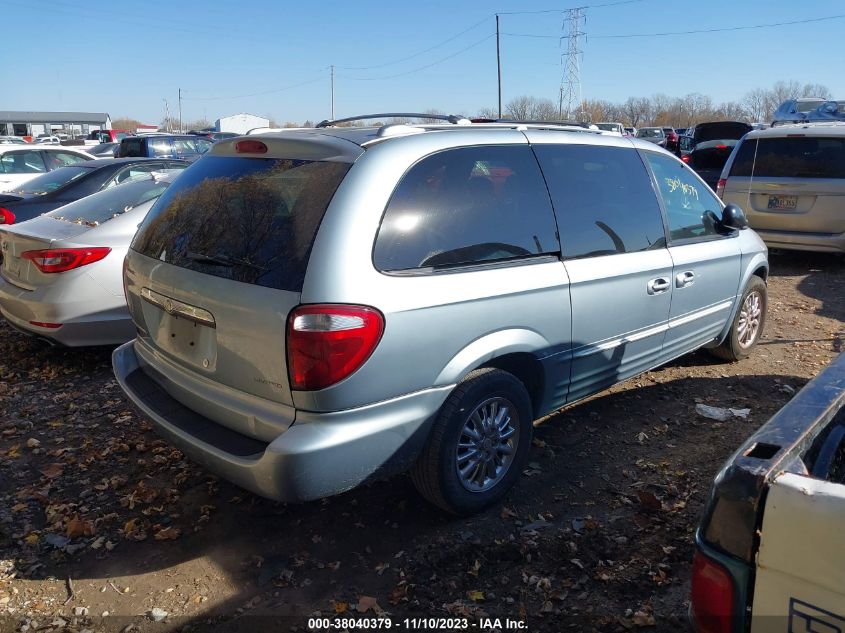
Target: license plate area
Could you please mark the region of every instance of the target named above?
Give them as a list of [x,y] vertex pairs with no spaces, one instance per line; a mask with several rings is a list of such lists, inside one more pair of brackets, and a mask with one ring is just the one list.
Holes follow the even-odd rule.
[[172,315],[162,311],[157,334],[156,341],[161,349],[166,352],[186,363],[207,371],[212,371],[216,368],[217,354],[216,329],[201,324],[177,315]]
[[767,208],[770,210],[797,210],[798,196],[788,195],[770,195],[769,198]]

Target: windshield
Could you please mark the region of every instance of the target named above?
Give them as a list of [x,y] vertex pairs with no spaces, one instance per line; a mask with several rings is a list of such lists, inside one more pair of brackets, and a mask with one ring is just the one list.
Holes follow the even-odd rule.
[[637,135],[638,138],[662,138],[664,135],[663,130],[658,128],[645,128],[638,130]]
[[122,214],[141,204],[157,198],[166,190],[170,183],[149,177],[142,180],[134,180],[78,200],[49,213],[47,215],[56,219],[92,226],[96,226]]
[[27,194],[32,195],[42,195],[57,190],[82,177],[92,172],[92,167],[86,167],[74,165],[60,168],[41,175],[29,180],[20,187],[14,190],[13,193]]
[[612,123],[596,123],[597,127],[602,130],[607,131],[619,131],[620,127],[616,124]]
[[714,140],[726,140],[730,139],[737,140],[751,130],[751,126],[747,124],[738,122],[734,123],[727,122],[723,123],[696,126],[695,134],[696,140],[699,143]]

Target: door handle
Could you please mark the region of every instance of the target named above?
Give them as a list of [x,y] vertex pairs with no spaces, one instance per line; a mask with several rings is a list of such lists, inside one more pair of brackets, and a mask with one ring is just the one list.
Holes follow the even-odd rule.
[[675,280],[675,284],[677,288],[681,288],[689,286],[693,284],[695,279],[695,275],[693,271],[686,271],[676,275]]
[[656,278],[647,282],[647,290],[648,294],[653,295],[660,294],[665,292],[669,290],[670,284],[668,280],[664,278]]

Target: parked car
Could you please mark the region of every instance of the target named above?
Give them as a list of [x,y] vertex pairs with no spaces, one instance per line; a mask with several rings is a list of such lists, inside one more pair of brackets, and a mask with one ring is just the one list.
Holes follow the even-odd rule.
[[842,209],[845,198],[845,125],[834,123],[811,123],[798,125],[787,125],[749,132],[737,145],[724,167],[717,191],[727,203],[740,204],[746,209],[750,223],[770,247],[801,250],[845,252],[845,214]]
[[663,130],[666,137],[666,142],[664,146],[667,150],[679,156],[679,142],[680,138],[673,127],[662,127]]
[[680,137],[685,135],[689,132],[688,131],[689,128],[675,128],[674,130],[676,134]]
[[845,429],[845,354],[839,356],[736,451],[721,468],[712,487],[696,537],[690,613],[694,629],[699,633],[750,633],[770,631],[833,632],[845,630],[845,585],[842,581],[845,564]]
[[665,148],[667,140],[663,128],[657,127],[642,127],[637,130],[636,134],[636,138],[653,143],[661,147]]
[[424,498],[453,513],[472,513],[499,499],[516,482],[528,458],[533,420],[694,349],[706,346],[721,358],[738,359],[750,354],[762,331],[768,265],[765,245],[745,225],[741,209],[723,206],[697,175],[678,159],[651,144],[583,129],[550,129],[546,123],[339,127],[325,121],[317,128],[220,141],[166,190],[143,222],[126,256],[124,286],[138,338],[114,351],[113,364],[119,384],[168,441],[211,470],[263,496],[294,501],[333,495],[372,479],[409,469]]
[[0,144],[24,144],[27,142],[23,138],[16,136],[0,136]]
[[216,141],[228,139],[237,137],[239,134],[232,132],[213,132],[209,137],[212,141]]
[[95,130],[90,132],[87,138],[90,140],[96,141],[101,144],[115,143],[119,143],[122,139],[132,135],[131,131],[120,129],[109,129],[107,130]]
[[753,128],[747,123],[730,121],[700,123],[689,129],[688,135],[681,137],[680,144],[681,158],[691,166],[712,188],[716,188],[723,168],[733,149],[741,138]]
[[620,123],[604,122],[600,122],[595,125],[601,130],[608,131],[617,133],[624,136],[624,126]]
[[58,169],[30,180],[22,186],[0,195],[0,225],[25,221],[102,190],[109,188],[150,172],[166,169],[184,169],[188,165],[187,161],[138,158],[122,159],[113,158],[86,161]]
[[35,143],[39,144],[56,145],[60,145],[62,140],[59,136],[55,135],[40,135],[35,139]]
[[119,147],[119,143],[115,142],[116,143],[101,143],[97,145],[87,147],[85,150],[95,158],[114,158]]
[[180,171],[146,172],[121,185],[98,192],[26,222],[0,228],[0,253],[4,254],[0,268],[0,313],[15,328],[55,343],[70,346],[115,345],[133,338],[135,330],[129,317],[122,286],[122,261],[134,234],[155,200],[165,190]]
[[625,127],[624,130],[625,136],[636,137],[637,133],[637,128],[633,127]]
[[176,135],[156,134],[131,137],[127,137],[121,140],[117,155],[119,157],[140,157],[173,158],[194,161],[207,152],[213,144],[209,139],[191,135]]
[[0,193],[21,185],[43,173],[71,164],[91,160],[93,156],[81,150],[59,147],[27,144],[22,146],[18,144],[2,144],[0,148]]

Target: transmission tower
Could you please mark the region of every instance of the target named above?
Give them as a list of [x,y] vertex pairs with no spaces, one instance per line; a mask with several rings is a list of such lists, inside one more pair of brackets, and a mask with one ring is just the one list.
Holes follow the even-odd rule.
[[561,81],[560,93],[559,114],[561,119],[569,120],[573,118],[573,114],[578,114],[582,108],[582,95],[580,73],[580,39],[583,34],[582,28],[585,18],[583,8],[574,8],[566,11],[563,25],[565,32],[563,39],[567,41],[567,51],[564,57],[564,69]]

